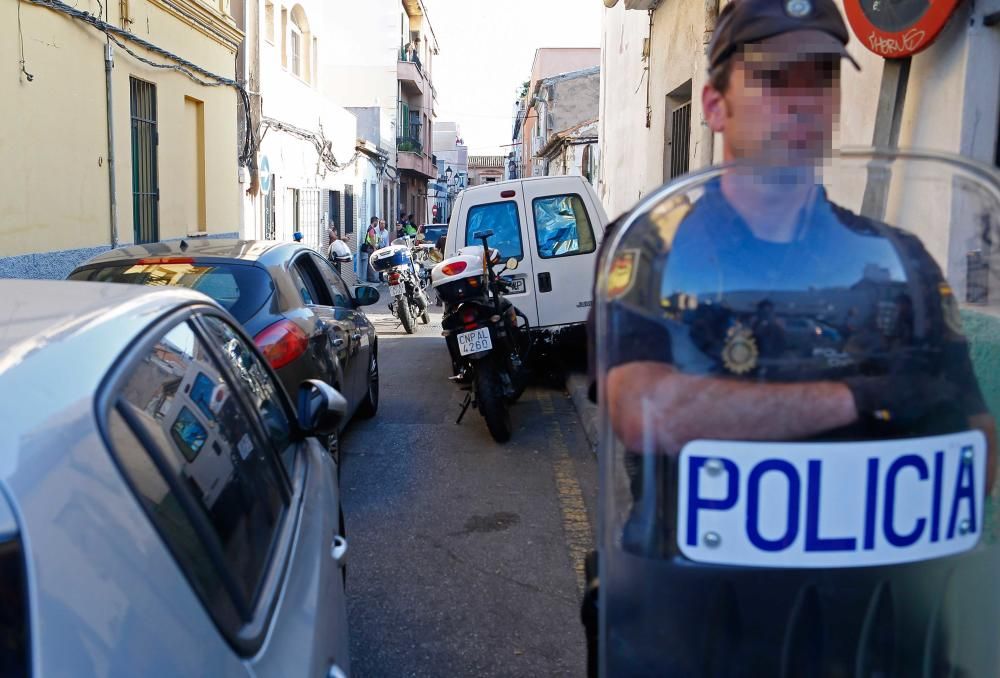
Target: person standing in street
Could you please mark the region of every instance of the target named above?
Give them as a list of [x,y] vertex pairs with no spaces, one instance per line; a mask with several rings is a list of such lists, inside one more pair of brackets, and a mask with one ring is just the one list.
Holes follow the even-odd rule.
[[345,257],[349,259],[351,255],[350,249],[344,241],[340,239],[339,232],[336,227],[331,227],[328,231],[329,245],[327,251],[327,258],[334,266],[338,273],[342,273],[342,267]]
[[362,250],[363,254],[362,259],[363,272],[362,277],[365,282],[378,281],[370,264],[370,255],[377,249],[378,243],[376,228],[378,217],[373,216],[370,220],[362,246]]
[[380,219],[378,222],[378,247],[380,248],[387,247],[389,243],[389,233],[388,228],[384,219]]

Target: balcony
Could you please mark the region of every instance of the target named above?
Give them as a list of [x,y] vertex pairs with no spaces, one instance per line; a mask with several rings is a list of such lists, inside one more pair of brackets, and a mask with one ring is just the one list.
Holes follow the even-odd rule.
[[411,96],[422,96],[425,91],[429,89],[429,82],[423,70],[419,57],[414,53],[409,53],[404,50],[400,52],[399,59],[397,65],[397,78],[402,85],[405,92]]
[[409,171],[420,175],[428,180],[437,178],[437,169],[433,158],[424,153],[421,141],[417,138],[411,137],[397,137],[397,168],[402,172]]

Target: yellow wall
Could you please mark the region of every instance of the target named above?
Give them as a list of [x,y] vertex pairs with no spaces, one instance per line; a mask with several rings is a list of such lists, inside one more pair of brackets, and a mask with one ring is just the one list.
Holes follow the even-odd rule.
[[[68,16],[24,2],[0,3],[0,121],[0,253],[0,257],[110,245],[110,231],[103,33]],[[203,87],[174,71],[155,69],[137,61],[116,46],[113,85],[119,243],[133,242],[130,76],[156,84],[159,141],[160,239],[171,239],[196,231],[202,219],[209,234],[239,231],[239,189],[237,167],[237,93],[230,87]],[[130,32],[223,77],[233,78],[238,30],[217,9],[220,3],[197,0],[173,0],[174,5],[192,7],[201,22],[215,22],[219,38],[213,39],[154,0],[129,0]],[[194,190],[198,164],[191,155],[200,145],[204,150],[204,206]],[[19,76],[18,5],[27,71],[34,76],[32,83]],[[200,134],[190,124],[193,109],[199,109],[205,124]],[[96,0],[77,0],[76,8],[98,14]],[[120,26],[119,2],[104,2],[111,9],[110,23]],[[161,64],[168,61],[131,45],[135,51]]]

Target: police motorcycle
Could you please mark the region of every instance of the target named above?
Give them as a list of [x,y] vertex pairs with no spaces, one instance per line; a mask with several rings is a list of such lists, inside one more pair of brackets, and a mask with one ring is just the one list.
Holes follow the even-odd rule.
[[456,375],[451,378],[469,391],[464,401],[456,424],[460,424],[470,406],[475,406],[483,416],[492,437],[501,444],[511,438],[509,406],[519,398],[527,384],[527,361],[530,348],[530,335],[527,317],[503,296],[511,287],[501,276],[504,272],[517,269],[518,260],[512,257],[501,265],[498,249],[488,247],[488,239],[494,235],[491,230],[474,233],[474,238],[482,241],[482,246],[467,246],[435,266],[432,272],[433,287],[445,304],[442,326]]
[[399,238],[392,241],[389,246],[373,251],[370,256],[370,265],[389,284],[389,292],[392,299],[388,309],[398,319],[407,333],[412,334],[415,330],[415,319],[419,317],[423,324],[429,324],[429,302],[414,264],[409,239]]
[[843,150],[820,163],[789,167],[781,163],[716,167],[677,180],[650,195],[629,214],[601,257],[595,302],[600,428],[600,527],[596,573],[592,572],[582,616],[587,627],[592,676],[996,676],[1000,671],[1000,526],[996,485],[996,418],[1000,411],[1000,176],[991,168],[954,156],[914,151]]

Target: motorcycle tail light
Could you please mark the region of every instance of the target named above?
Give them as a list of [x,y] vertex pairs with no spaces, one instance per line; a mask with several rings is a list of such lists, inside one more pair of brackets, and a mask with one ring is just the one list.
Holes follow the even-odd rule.
[[475,288],[479,286],[480,282],[478,277],[472,277],[474,278],[469,278],[468,281],[469,286]]
[[442,273],[447,276],[453,276],[463,272],[466,270],[468,264],[464,261],[456,261],[445,265],[442,269]]
[[308,347],[308,337],[302,329],[289,320],[281,320],[264,329],[254,338],[254,342],[274,369],[278,369],[290,363],[305,353]]
[[476,321],[476,315],[474,310],[470,308],[466,307],[462,309],[461,314],[462,322],[467,325],[470,324],[474,324]]
[[388,279],[389,285],[395,285],[399,283],[401,278],[401,274],[397,272],[389,273]]

